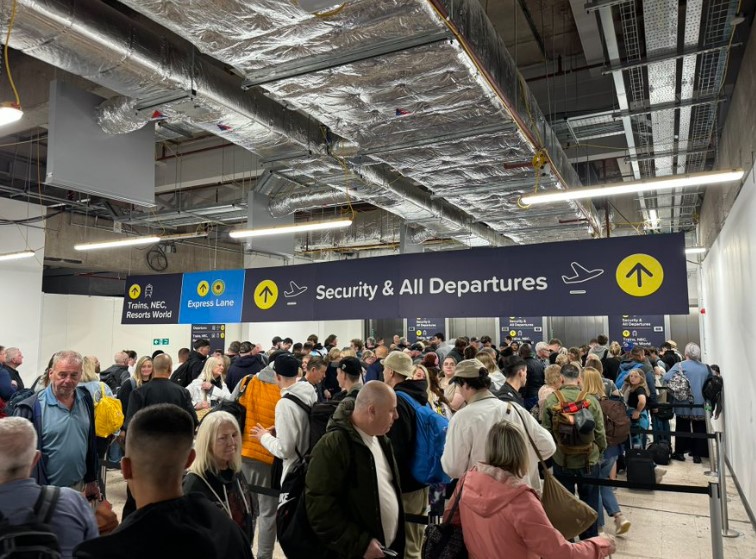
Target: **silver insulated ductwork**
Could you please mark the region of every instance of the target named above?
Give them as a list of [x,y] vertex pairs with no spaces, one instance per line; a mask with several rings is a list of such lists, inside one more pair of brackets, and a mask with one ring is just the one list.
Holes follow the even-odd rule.
[[[163,0],[126,0],[121,2],[182,37],[164,37],[95,0],[19,0],[11,47],[118,92],[125,97],[108,103],[99,114],[104,129],[114,132],[131,130],[146,120],[139,111],[159,109],[166,115],[223,137],[264,157],[270,170],[300,185],[335,188],[336,197],[304,193],[296,209],[310,209],[338,203],[341,195],[371,203],[427,230],[429,235],[453,238],[474,246],[584,238],[601,230],[592,206],[566,203],[541,213],[520,208],[516,199],[536,186],[535,173],[530,163],[538,147],[547,150],[551,161],[539,183],[543,189],[579,186],[579,181],[503,45],[476,0],[449,1],[405,0],[364,0],[345,3],[339,11],[318,16],[303,11],[293,2],[266,0],[197,0],[190,2]],[[246,75],[244,91],[240,80],[199,54],[196,49]]]

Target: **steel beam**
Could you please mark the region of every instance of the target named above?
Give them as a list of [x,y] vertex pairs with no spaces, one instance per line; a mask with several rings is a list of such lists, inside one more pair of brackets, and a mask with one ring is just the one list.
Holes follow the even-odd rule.
[[742,45],[742,43],[735,43],[731,45],[727,42],[722,42],[706,48],[691,47],[678,51],[670,51],[658,53],[647,57],[642,60],[607,66],[600,72],[604,75],[625,71],[636,68],[648,66],[649,64],[682,58],[686,56],[697,55],[724,50]]
[[422,46],[451,39],[450,33],[444,29],[414,36],[399,40],[393,40],[367,45],[363,49],[337,54],[332,52],[322,55],[294,61],[249,74],[242,84],[242,89],[246,90],[256,86],[296,77],[319,71],[343,66],[357,62],[408,50]]
[[691,107],[695,106],[717,104],[726,101],[728,97],[713,97],[702,99],[694,99],[670,103],[663,103],[644,108],[619,111],[612,113],[612,118],[622,118],[654,113],[661,111],[679,109],[685,107]]
[[585,10],[589,13],[598,10],[602,8],[607,8],[624,3],[624,2],[628,0],[595,0],[591,2],[587,2],[584,6]]
[[623,157],[625,161],[638,161],[651,160],[663,157],[670,157],[685,156],[694,154],[707,153],[717,151],[713,148],[708,149],[689,150],[673,151],[669,151],[657,153]]

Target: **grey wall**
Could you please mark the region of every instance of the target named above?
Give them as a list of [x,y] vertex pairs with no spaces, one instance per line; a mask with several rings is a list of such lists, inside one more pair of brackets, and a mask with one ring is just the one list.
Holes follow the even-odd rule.
[[693,342],[700,346],[700,334],[699,323],[700,315],[697,310],[688,315],[670,315],[670,326],[667,338],[675,341],[678,345],[678,349],[682,351],[686,343]]
[[497,339],[496,318],[453,318],[449,320],[449,332],[447,338],[452,339],[460,336],[477,337],[479,338],[484,335],[490,336],[493,341]]
[[563,345],[568,347],[581,345],[586,343],[591,339],[602,333],[607,334],[607,317],[603,316],[588,316],[584,317],[550,317],[547,322],[547,341],[551,338],[557,338],[561,341]]

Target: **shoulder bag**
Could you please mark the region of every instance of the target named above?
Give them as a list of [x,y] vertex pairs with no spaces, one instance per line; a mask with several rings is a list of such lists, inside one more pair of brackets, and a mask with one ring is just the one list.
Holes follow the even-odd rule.
[[579,535],[597,521],[597,512],[583,502],[561,484],[549,470],[531,436],[526,427],[526,423],[516,406],[512,406],[520,417],[526,435],[541,464],[544,477],[543,482],[543,490],[541,500],[544,510],[550,522],[566,539],[570,540]]
[[463,489],[464,477],[460,481],[460,486],[453,504],[444,522],[440,524],[429,524],[425,530],[425,538],[422,547],[422,559],[467,559],[468,553],[464,541],[461,523],[456,518]]

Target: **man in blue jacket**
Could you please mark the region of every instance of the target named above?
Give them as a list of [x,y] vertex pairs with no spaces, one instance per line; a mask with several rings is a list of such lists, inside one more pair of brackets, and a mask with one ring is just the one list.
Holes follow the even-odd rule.
[[24,417],[32,422],[38,434],[38,449],[42,456],[33,472],[33,476],[38,483],[83,490],[87,497],[99,497],[99,488],[96,480],[97,462],[94,416],[94,404],[89,391],[84,388],[77,389],[82,372],[82,357],[78,352],[58,351],[54,356],[49,374],[50,382],[46,389],[20,402],[14,411],[14,415]]

